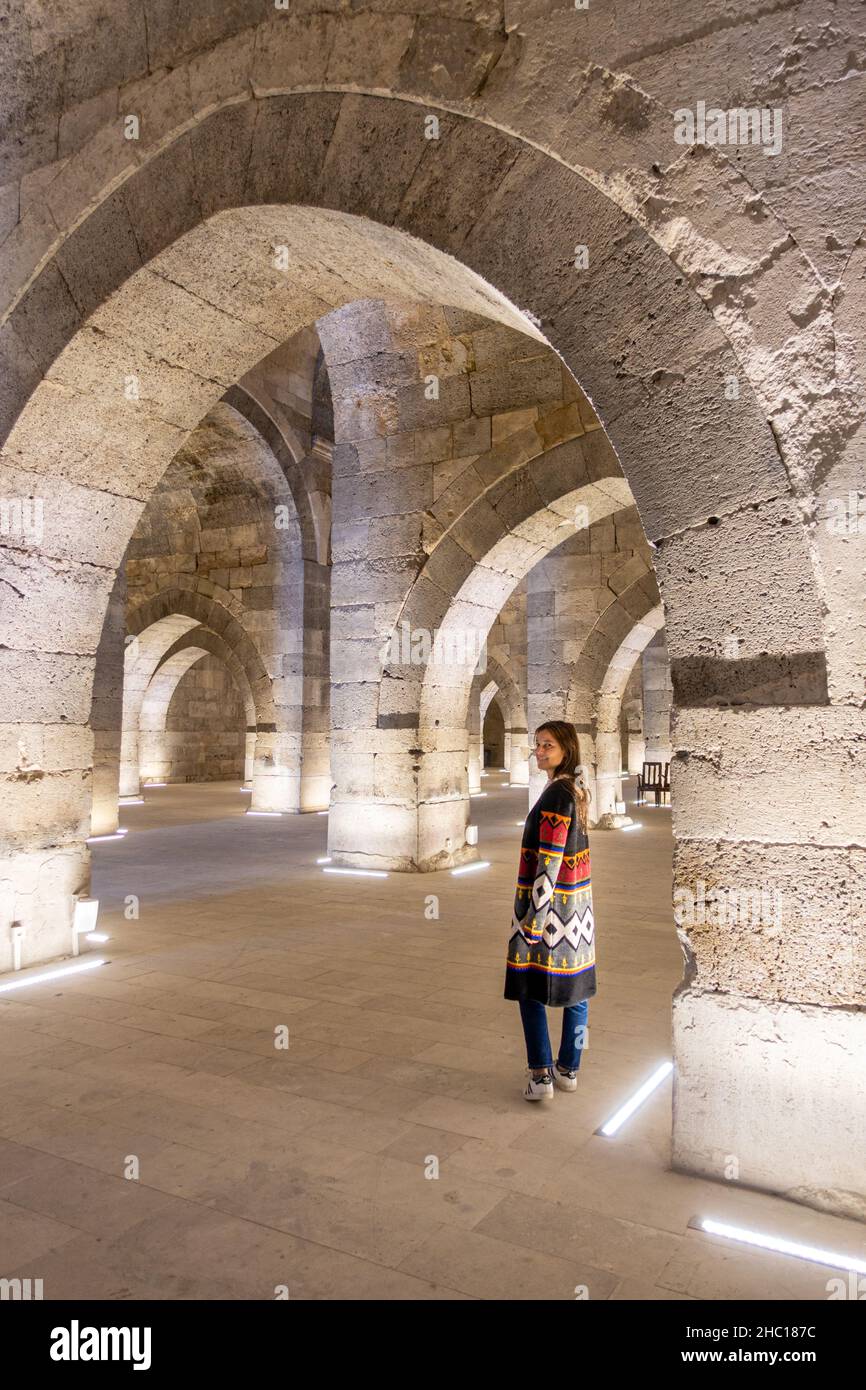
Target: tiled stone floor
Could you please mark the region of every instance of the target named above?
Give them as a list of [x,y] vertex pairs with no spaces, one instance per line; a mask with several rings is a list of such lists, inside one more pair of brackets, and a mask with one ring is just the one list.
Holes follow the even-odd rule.
[[[0,1276],[43,1278],[45,1298],[273,1298],[280,1284],[296,1299],[570,1299],[585,1285],[591,1299],[826,1299],[830,1268],[735,1247],[687,1227],[699,1213],[863,1256],[865,1228],[761,1193],[674,1173],[669,1169],[671,1085],[668,1081],[614,1140],[593,1132],[670,1052],[670,999],[682,966],[670,908],[670,813],[640,808],[641,831],[592,834],[599,979],[577,1091],[536,1107],[522,1100],[525,1060],[517,1006],[502,999],[505,953],[525,791],[506,788],[496,772],[473,807],[490,870],[464,876],[392,874],[386,881],[325,875],[314,860],[326,852],[326,817],[244,818],[245,798],[236,784],[152,789],[145,805],[123,808],[127,840],[94,846],[94,882],[110,963],[79,978],[0,995]],[[123,916],[129,894],[139,897],[139,920]],[[439,895],[439,919],[424,916],[429,894]],[[281,1024],[289,1029],[289,1050],[274,1047]],[[140,1165],[137,1181],[123,1176],[132,1158]],[[549,1011],[554,1047],[561,1014]]]

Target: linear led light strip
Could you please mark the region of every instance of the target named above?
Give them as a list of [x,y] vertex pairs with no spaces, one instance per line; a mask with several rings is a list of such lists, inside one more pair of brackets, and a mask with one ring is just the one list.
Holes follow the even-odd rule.
[[111,841],[115,841],[123,838],[128,832],[128,828],[119,828],[117,831],[109,834],[87,837],[86,843],[90,844],[95,843]]
[[622,1125],[640,1106],[666,1077],[672,1072],[673,1064],[670,1060],[659,1066],[651,1076],[625,1104],[603,1125],[594,1133],[606,1137],[612,1137]]
[[731,1225],[708,1218],[693,1217],[688,1223],[690,1227],[764,1249],[825,1265],[866,1274],[866,1260],[859,1257],[838,1253],[819,1247],[815,1247]]
[[6,992],[32,985],[36,985],[69,975],[93,969],[107,963],[102,957],[73,965],[56,969],[6,983],[0,983],[0,992]]
[[452,875],[457,875],[471,872],[490,867],[490,861],[480,861],[450,870]]
[[279,811],[269,811],[248,809],[245,813],[246,816],[261,817],[281,817],[283,813]]
[[388,878],[388,871],[379,871],[364,869],[357,869],[346,867],[326,867],[322,869],[324,873],[381,878]]

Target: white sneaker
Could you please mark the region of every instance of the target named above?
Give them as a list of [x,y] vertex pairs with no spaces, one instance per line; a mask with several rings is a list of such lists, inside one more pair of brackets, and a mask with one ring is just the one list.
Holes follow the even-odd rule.
[[577,1088],[577,1070],[565,1071],[560,1069],[558,1062],[554,1067],[553,1072],[554,1084],[560,1089],[566,1091],[575,1091]]
[[529,1069],[529,1077],[523,1093],[525,1099],[535,1101],[552,1098],[554,1091],[553,1081],[549,1073],[538,1079],[533,1077],[531,1069]]

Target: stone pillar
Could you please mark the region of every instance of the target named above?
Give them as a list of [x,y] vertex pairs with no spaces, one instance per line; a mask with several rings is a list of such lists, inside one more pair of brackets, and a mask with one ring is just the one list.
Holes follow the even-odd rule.
[[866,1102],[863,923],[866,919],[866,800],[852,779],[852,768],[866,741],[866,713],[833,706],[676,708],[673,721],[672,812],[675,836],[675,916],[685,961],[684,979],[674,995],[673,1030],[675,1057],[672,1161],[675,1168],[723,1180],[731,1177],[813,1206],[866,1221],[866,1144],[863,1126]]
[[[436,358],[435,346],[450,335],[442,310],[363,301],[334,312],[317,325],[328,365],[334,408],[331,634],[331,696],[333,788],[329,826],[329,854],[338,863],[398,869],[435,868],[478,856],[464,843],[468,812],[468,737],[464,720],[460,746],[449,750],[423,746],[419,726],[421,690],[432,634],[407,632],[400,625],[400,609],[425,558],[425,514],[434,502],[436,466],[453,457],[452,422],[471,416],[465,345],[454,338],[451,364]],[[432,392],[425,380],[435,367],[438,387]]]
[[[589,787],[591,823],[613,814],[616,801],[621,798],[620,690],[603,699],[611,639],[622,640],[631,623],[615,606],[618,595],[641,575],[647,574],[647,549],[635,508],[628,508],[581,529],[536,565],[527,575],[527,711],[530,734],[545,720],[573,718],[579,736],[584,783]],[[579,663],[588,656],[601,656],[594,690],[585,689],[576,709],[574,690]],[[530,753],[529,800],[531,806],[543,788],[545,776],[538,773]]]
[[664,632],[660,631],[644,651],[642,658],[642,671],[645,755],[645,761],[671,762],[671,711],[673,696],[673,689]]
[[96,674],[94,679],[90,721],[94,740],[93,790],[91,810],[91,835],[111,834],[118,829],[118,801],[120,782],[121,737],[124,661],[124,641],[126,625],[126,570],[121,566],[111,593],[96,658]]
[[330,664],[330,600],[331,578],[330,565],[307,559],[304,566],[303,682],[304,700],[301,755],[301,774],[299,808],[301,812],[315,812],[327,809],[330,805],[332,781],[331,757]]
[[[534,341],[456,310],[365,301],[339,310],[317,323],[330,374],[334,407],[333,564],[331,668],[335,789],[329,825],[330,856],[348,863],[436,869],[477,856],[464,842],[468,813],[468,699],[478,655],[467,652],[472,641],[480,646],[517,581],[492,539],[506,541],[505,519],[488,502],[489,524],[468,526],[460,518],[502,479],[504,500],[519,464],[564,446],[551,475],[566,494],[578,491],[578,478],[598,516],[608,514],[622,478],[610,474],[611,491],[594,488],[583,452],[566,446],[584,431],[577,403],[566,391],[561,362]],[[505,542],[518,558],[538,554],[539,541],[515,534]],[[572,528],[573,517],[551,512],[540,524],[554,533]],[[465,656],[444,655],[444,643],[465,638]],[[410,596],[414,627],[410,632],[402,610]],[[398,653],[384,651],[393,638]]]
[[119,778],[119,796],[124,797],[138,797],[141,791],[140,762],[140,740],[139,719],[141,706],[152,672],[149,668],[143,666],[137,658],[137,638],[126,645],[122,702],[122,725],[120,745]]
[[526,729],[512,729],[506,731],[506,760],[509,771],[509,784],[529,786],[529,737]]
[[483,769],[483,731],[482,690],[486,678],[477,676],[473,680],[469,698],[468,721],[468,791],[470,795],[479,793],[482,789],[481,773]]
[[255,727],[247,727],[245,734],[244,768],[243,781],[243,786],[251,788],[254,766],[256,735]]
[[509,785],[529,785],[529,746],[526,722],[527,657],[526,579],[522,579],[512,592],[499,614],[489,634],[487,644],[488,658],[496,662],[498,666],[513,681],[514,691],[510,704],[502,709],[505,717],[504,747],[504,766],[509,774]]
[[643,731],[643,672],[642,663],[637,661],[628,680],[622,702],[622,715],[624,750],[624,758],[623,765],[631,776],[641,772],[645,754],[645,743]]

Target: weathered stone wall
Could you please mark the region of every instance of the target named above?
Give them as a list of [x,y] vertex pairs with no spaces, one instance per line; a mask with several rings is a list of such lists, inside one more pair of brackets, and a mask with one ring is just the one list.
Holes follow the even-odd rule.
[[668,656],[663,629],[653,639],[644,650],[641,660],[642,668],[645,756],[647,761],[669,762],[671,758],[671,712],[673,693]]
[[165,726],[161,736],[156,731],[145,740],[142,755],[144,772],[156,779],[168,782],[200,782],[244,779],[245,715],[243,703],[226,666],[216,656],[205,656],[195,663],[180,680],[172,696],[165,715]]
[[[0,497],[47,499],[45,537],[37,544],[4,534],[0,693],[4,816],[2,964],[9,963],[8,922],[26,919],[25,963],[66,948],[71,897],[86,888],[94,739],[89,723],[96,652],[116,571],[141,508],[172,456],[217,397],[296,331],[341,304],[399,289],[425,300],[511,313],[429,248],[452,254],[538,320],[594,402],[623,467],[655,551],[675,696],[672,737],[677,886],[778,890],[784,904],[782,929],[716,927],[679,914],[688,977],[675,1002],[674,1163],[718,1178],[733,1147],[743,1180],[861,1215],[866,1202],[856,1128],[864,1107],[862,923],[866,918],[863,488],[866,222],[861,46],[862,8],[852,0],[712,7],[705,14],[683,0],[649,11],[639,0],[578,10],[557,0],[342,6],[327,0],[254,19],[248,4],[79,3],[72,7],[28,6],[9,15],[2,77],[9,119],[0,159],[3,323],[0,410],[6,443]],[[702,97],[723,107],[752,102],[782,111],[784,149],[684,147],[675,141],[673,111]],[[471,509],[475,533],[488,505],[509,535],[570,490],[546,473],[533,509],[517,489]],[[444,753],[452,782],[456,734],[438,736],[452,691],[424,686],[419,745],[428,764]],[[437,621],[466,581],[430,598]],[[289,244],[292,275],[273,266],[273,244]],[[460,817],[436,824],[434,843],[454,835]],[[502,571],[478,587],[501,602]],[[144,387],[135,405],[122,394],[128,378]],[[429,113],[439,116],[438,138],[426,139]],[[137,117],[137,140],[125,138],[126,115]]]
[[645,759],[646,749],[643,727],[644,720],[643,703],[643,668],[639,659],[633,667],[623,694],[621,720],[621,744],[622,766],[631,775],[640,774]]

